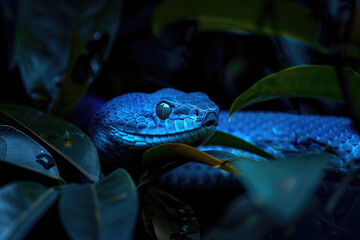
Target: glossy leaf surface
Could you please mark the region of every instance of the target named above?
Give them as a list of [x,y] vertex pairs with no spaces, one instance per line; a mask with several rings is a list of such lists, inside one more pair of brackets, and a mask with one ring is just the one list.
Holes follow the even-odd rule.
[[[236,99],[233,103],[230,109],[230,115],[244,107],[252,104],[280,97],[313,97],[338,101],[343,101],[341,89],[339,85],[337,73],[335,67],[329,66],[321,66],[310,65],[306,66],[300,66],[288,68],[270,75],[260,80],[238,97]],[[354,104],[360,112],[360,99],[358,94],[360,91],[360,75],[348,69],[343,69],[345,75],[354,98]]]
[[137,194],[134,183],[128,173],[124,169],[119,169],[114,172],[97,183],[89,185],[85,185],[69,184],[62,189],[62,197],[59,204],[60,217],[63,225],[69,236],[75,239],[131,239],[133,232],[138,210]]
[[0,109],[2,110],[19,121],[53,146],[68,157],[68,160],[61,160],[62,163],[69,161],[78,166],[88,177],[94,181],[98,181],[100,174],[100,164],[96,149],[86,134],[72,124],[45,113],[33,109],[15,105],[11,105],[1,104]]
[[0,125],[0,159],[4,160],[9,163],[16,165],[36,171],[53,178],[59,177],[59,173],[55,161],[49,152],[39,144],[29,137],[20,131],[12,127],[4,125]]
[[17,182],[5,186],[0,189],[0,239],[23,239],[31,229],[54,203],[56,200],[59,193],[52,188],[48,189],[37,183],[25,182]]
[[239,162],[239,170],[243,173],[245,185],[253,199],[261,204],[278,223],[285,223],[294,220],[302,211],[308,202],[311,196],[319,184],[322,177],[325,164],[329,161],[330,155],[326,153],[320,153],[293,158],[279,159],[275,161],[263,161],[259,162],[247,161],[243,161]]

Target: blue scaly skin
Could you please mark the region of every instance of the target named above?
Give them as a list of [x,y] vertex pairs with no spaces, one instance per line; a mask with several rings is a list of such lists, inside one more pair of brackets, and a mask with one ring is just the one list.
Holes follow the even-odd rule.
[[[305,140],[299,137],[311,138],[333,147],[339,156],[334,158],[334,163],[331,167],[339,169],[346,169],[351,160],[360,156],[360,137],[352,125],[352,120],[344,117],[312,115],[300,115],[287,113],[265,112],[238,112],[233,115],[229,123],[228,118],[228,111],[222,111],[202,92],[188,93],[168,88],[150,94],[138,93],[131,93],[119,96],[106,103],[97,113],[90,123],[89,132],[103,162],[112,169],[116,167],[124,167],[130,170],[139,166],[139,162],[134,161],[135,156],[140,156],[146,150],[161,143],[174,142],[197,146],[206,141],[213,133],[218,124],[218,129],[230,133],[256,145],[274,155],[279,157],[283,156],[281,149],[296,151],[316,148],[315,144]],[[162,180],[165,184],[181,188],[232,188],[240,185],[238,178],[223,170],[196,163],[188,163],[162,176]],[[221,147],[200,147],[203,151],[211,149],[239,152]]]
[[219,108],[203,93],[185,93],[174,89],[166,88],[150,94],[138,93],[131,93],[122,95],[115,98],[104,104],[90,123],[89,132],[101,158],[105,165],[111,169],[117,167],[128,167],[135,156],[138,156],[148,149],[157,145],[170,142],[187,144],[193,146],[198,146],[210,137],[215,131],[218,120],[218,116]]

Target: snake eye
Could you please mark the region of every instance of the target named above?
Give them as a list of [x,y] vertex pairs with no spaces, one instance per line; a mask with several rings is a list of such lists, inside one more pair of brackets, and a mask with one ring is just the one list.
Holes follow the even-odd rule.
[[157,103],[156,109],[156,113],[159,118],[163,120],[167,119],[170,115],[172,111],[172,110],[169,104],[162,102],[158,104]]

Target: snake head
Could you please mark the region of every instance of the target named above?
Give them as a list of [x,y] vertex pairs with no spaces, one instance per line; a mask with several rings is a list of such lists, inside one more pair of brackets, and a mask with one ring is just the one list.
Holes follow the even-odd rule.
[[209,98],[205,93],[199,92],[187,93],[173,89],[166,88],[158,91],[152,94],[153,103],[151,114],[153,121],[149,126],[147,133],[154,136],[162,136],[164,140],[162,143],[169,142],[182,143],[194,146],[197,146],[206,141],[214,132],[218,124],[219,116],[219,109],[217,105],[209,99]]
[[219,117],[219,109],[217,105],[211,101],[205,93],[198,92],[188,93],[169,88],[166,88],[150,94],[142,93],[130,93],[119,96],[111,100],[103,105],[92,120],[90,124],[89,133],[99,151],[107,153],[124,149],[128,152],[134,150],[145,150],[157,145],[164,143],[181,143],[196,146],[206,141],[215,131]]

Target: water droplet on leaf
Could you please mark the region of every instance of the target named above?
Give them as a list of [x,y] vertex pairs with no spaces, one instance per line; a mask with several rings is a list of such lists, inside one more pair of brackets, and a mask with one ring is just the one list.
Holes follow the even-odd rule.
[[56,165],[55,160],[52,158],[53,157],[47,154],[42,153],[36,156],[36,162],[37,162],[43,166],[46,170],[48,170],[55,166]]

